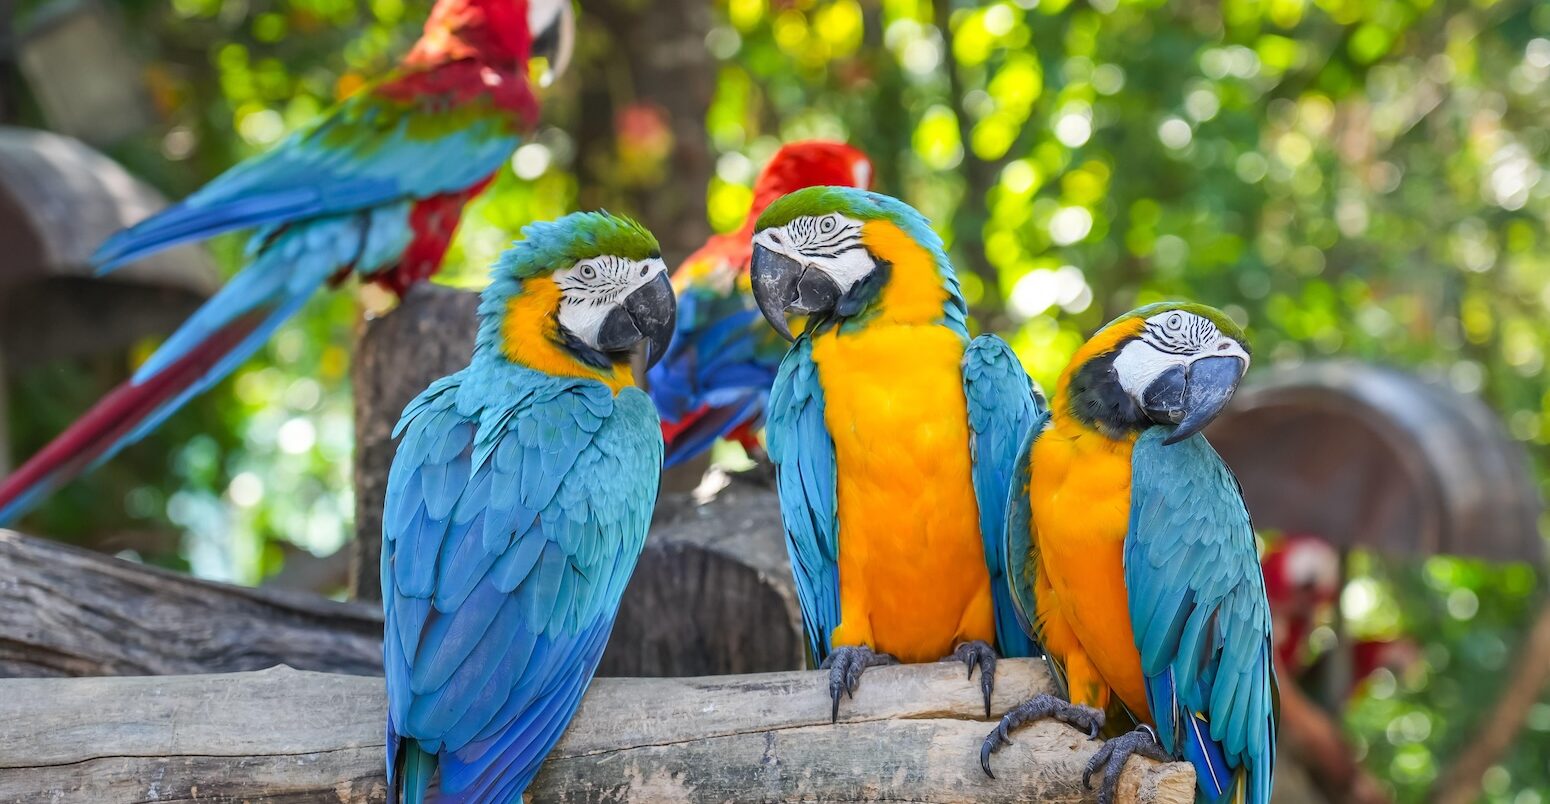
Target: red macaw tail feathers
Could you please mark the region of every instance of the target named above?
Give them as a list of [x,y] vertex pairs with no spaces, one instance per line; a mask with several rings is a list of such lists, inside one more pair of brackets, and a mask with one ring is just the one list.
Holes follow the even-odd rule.
[[261,308],[238,318],[217,331],[164,370],[138,384],[130,380],[121,384],[0,484],[0,524],[12,521],[75,476],[108,458],[140,436],[147,426],[170,414],[216,366],[262,326],[273,311]]

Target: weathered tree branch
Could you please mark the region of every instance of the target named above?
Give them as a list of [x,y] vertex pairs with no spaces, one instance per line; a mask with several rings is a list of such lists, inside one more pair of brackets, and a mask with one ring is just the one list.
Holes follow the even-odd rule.
[[380,674],[382,618],[375,606],[334,602],[314,595],[267,589],[251,589],[204,581],[0,529],[0,677],[169,674],[255,670],[281,663],[308,670]]
[[[599,679],[529,794],[529,800],[549,802],[793,800],[955,802],[1091,800],[1080,784],[1081,767],[1099,744],[1054,721],[1029,727],[996,757],[997,781],[978,770],[977,747],[988,730],[977,688],[954,663],[873,669],[843,708],[840,724],[829,725],[824,674],[802,672],[688,679]],[[231,675],[101,679],[24,679],[0,681],[0,800],[11,802],[87,802],[224,800],[377,802],[384,799],[382,680],[279,669]],[[1123,802],[1188,802],[1194,799],[1194,774],[1187,764],[1160,765],[1137,757],[1127,769],[1119,790]],[[1036,661],[1003,661],[993,704],[998,711],[1049,687],[1048,675]]]

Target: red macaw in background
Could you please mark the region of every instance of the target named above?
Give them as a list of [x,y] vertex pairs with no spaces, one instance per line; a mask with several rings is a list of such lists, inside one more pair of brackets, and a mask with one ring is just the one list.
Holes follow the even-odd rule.
[[135,373],[0,485],[0,524],[15,518],[60,485],[146,435],[191,398],[231,373],[322,286],[341,282],[352,274],[400,293],[438,271],[466,203],[486,187],[538,120],[539,104],[530,83],[531,59],[546,58],[551,76],[563,69],[574,40],[571,0],[441,0],[433,8],[420,39],[397,69],[265,154],[238,164],[180,203],[108,239],[92,258],[102,274],[165,248],[239,229],[255,229],[247,247],[247,265],[157,350]]
[[774,155],[756,180],[752,206],[743,227],[733,233],[715,236],[687,258],[671,278],[678,296],[678,327],[666,357],[648,374],[648,390],[661,416],[666,447],[665,466],[669,468],[706,452],[719,437],[737,440],[752,453],[759,450],[755,431],[761,424],[770,389],[788,344],[763,322],[754,300],[749,275],[754,225],[765,209],[778,198],[809,186],[871,187],[873,168],[864,152],[836,142],[806,141],[786,144]]
[[[1343,587],[1340,556],[1328,541],[1312,534],[1289,534],[1271,542],[1261,560],[1267,595],[1271,607],[1278,666],[1286,675],[1299,680],[1307,676],[1319,658],[1309,655],[1308,639],[1313,630],[1331,622]],[[1359,694],[1366,679],[1379,668],[1386,668],[1397,673],[1420,659],[1420,649],[1412,639],[1401,638],[1390,640],[1357,640],[1351,645],[1352,695]]]

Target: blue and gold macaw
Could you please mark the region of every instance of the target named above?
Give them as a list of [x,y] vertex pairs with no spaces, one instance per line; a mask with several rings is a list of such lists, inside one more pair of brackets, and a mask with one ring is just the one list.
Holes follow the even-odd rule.
[[1241,329],[1219,310],[1195,304],[1161,303],[1140,308],[1113,321],[1080,348],[1060,379],[1050,411],[1034,425],[1019,459],[1006,532],[1007,575],[1021,621],[1043,646],[1055,677],[1070,701],[1041,695],[1010,711],[981,747],[982,766],[990,774],[989,756],[1008,741],[1008,731],[1029,720],[1052,716],[1095,734],[1136,728],[1110,740],[1090,761],[1083,780],[1104,769],[1100,800],[1112,801],[1121,770],[1130,754],[1190,761],[1196,769],[1201,801],[1269,802],[1275,756],[1278,702],[1273,664],[1271,619],[1250,518],[1234,476],[1199,433],[1228,403],[1251,358]]
[[950,655],[979,670],[988,716],[996,647],[1006,656],[1031,656],[1034,646],[1018,628],[1005,581],[1001,536],[1016,450],[1042,403],[1011,349],[996,336],[968,337],[965,303],[940,239],[919,213],[893,198],[849,187],[816,187],[789,194],[770,206],[756,224],[751,273],[755,299],[768,322],[789,339],[788,310],[807,315],[808,325],[781,363],[771,394],[766,432],[812,660],[830,669],[831,717],[869,664],[930,661]]
[[630,348],[645,339],[655,361],[672,335],[676,305],[655,238],[632,220],[582,212],[551,223],[533,224],[493,268],[492,284],[483,292],[475,351],[469,367],[434,383],[407,407],[394,435],[402,437],[390,473],[385,507],[381,581],[384,594],[388,772],[393,801],[421,802],[438,770],[440,801],[516,802],[573,715],[603,653],[620,600],[646,536],[659,484],[663,447],[657,413],[645,393],[633,386]]

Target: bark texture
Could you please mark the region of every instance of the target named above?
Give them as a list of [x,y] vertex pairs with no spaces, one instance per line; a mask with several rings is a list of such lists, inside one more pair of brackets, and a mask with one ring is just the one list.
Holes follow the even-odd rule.
[[[594,683],[572,725],[529,791],[529,800],[546,802],[749,801],[1076,802],[1094,799],[1080,784],[1081,768],[1099,744],[1058,723],[1045,722],[1019,732],[1016,743],[997,755],[998,780],[988,779],[978,769],[978,743],[989,730],[977,689],[954,664],[874,668],[842,709],[840,724],[829,725],[824,674],[804,672],[694,679],[603,679]],[[230,675],[105,679],[24,679],[0,681],[0,801],[62,804],[195,800],[380,802],[385,796],[382,720],[385,712],[381,679],[275,670]],[[1186,764],[1160,764],[1138,758],[1129,763],[1120,787],[1120,802],[1191,802],[1194,794],[1194,771]],[[1042,666],[1031,660],[1003,662],[994,704],[999,711],[1051,685]]]
[[[0,529],[0,677],[158,675],[256,670],[281,663],[308,670],[380,674],[382,618],[375,606],[333,602],[317,596],[270,589],[253,589],[208,582]],[[0,696],[0,720],[4,720],[9,700]],[[29,730],[37,725],[23,719],[20,723]]]

